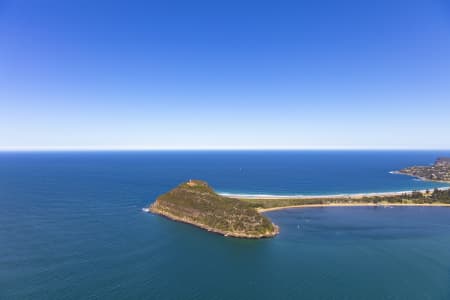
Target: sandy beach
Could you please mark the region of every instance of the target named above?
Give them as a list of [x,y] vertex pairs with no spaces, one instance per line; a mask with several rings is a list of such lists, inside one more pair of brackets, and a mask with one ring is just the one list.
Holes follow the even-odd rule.
[[[404,194],[409,194],[416,191],[410,191],[386,192],[363,193],[345,194],[321,195],[271,195],[257,194],[253,195],[249,194],[239,194],[223,193],[219,193],[219,195],[230,198],[245,199],[300,199],[340,199],[344,198],[349,199],[361,199],[367,197],[385,197],[396,196]],[[450,187],[443,187],[438,190],[446,190],[450,189]],[[427,190],[417,190],[417,192],[426,193]],[[434,191],[431,189],[427,191]]]
[[[334,203],[309,204],[291,205],[284,205],[268,208],[257,208],[258,212],[264,212],[280,210],[292,208],[337,207],[353,207],[364,206],[385,207],[404,206],[429,207],[433,206],[440,207],[450,207],[450,204],[444,203],[393,203],[381,200],[379,203],[367,202],[358,202],[365,198],[376,197],[381,197],[379,198],[397,196],[404,194],[410,194],[417,191],[399,191],[401,192],[390,192],[368,193],[346,194],[324,195],[259,195],[237,194],[229,194],[223,193],[220,195],[227,197],[245,200],[297,200],[302,199],[306,200],[311,199],[325,199],[331,201],[338,201]],[[450,187],[445,187],[443,188],[439,188],[439,190],[449,190]],[[347,201],[349,200],[355,200],[356,202],[338,202],[341,201]],[[418,190],[417,192],[426,193],[427,190]],[[430,193],[433,190],[428,190]]]
[[340,203],[318,204],[310,204],[300,205],[284,206],[268,208],[262,209],[264,208],[257,208],[258,212],[263,213],[265,212],[281,210],[295,208],[309,208],[332,207],[360,207],[364,206],[373,207],[390,207],[403,206],[408,207],[406,206],[415,207],[450,207],[450,204],[442,203],[427,203],[423,204],[405,203],[394,203],[382,202],[377,204],[373,203],[360,203],[357,202],[353,203]]

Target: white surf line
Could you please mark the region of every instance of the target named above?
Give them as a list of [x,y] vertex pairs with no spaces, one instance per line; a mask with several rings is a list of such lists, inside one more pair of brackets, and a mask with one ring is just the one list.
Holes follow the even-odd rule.
[[[328,198],[347,198],[362,197],[385,196],[394,196],[403,194],[408,193],[416,192],[416,191],[424,193],[428,190],[428,191],[432,192],[435,188],[429,188],[431,189],[415,190],[400,191],[388,192],[382,192],[360,193],[332,194],[318,195],[306,195],[302,194],[294,195],[283,195],[261,194],[243,194],[233,193],[219,192],[218,194],[225,197],[233,198],[256,199],[305,199]],[[450,186],[446,187],[441,187],[437,189],[441,190],[449,190]]]

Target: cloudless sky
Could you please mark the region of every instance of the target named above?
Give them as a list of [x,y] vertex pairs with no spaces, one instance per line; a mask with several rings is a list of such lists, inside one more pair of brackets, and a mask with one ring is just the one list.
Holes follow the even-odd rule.
[[73,148],[149,148],[363,148],[450,149],[450,2],[435,0],[394,0],[362,1],[358,0],[312,1],[93,1],[0,0],[0,149]]

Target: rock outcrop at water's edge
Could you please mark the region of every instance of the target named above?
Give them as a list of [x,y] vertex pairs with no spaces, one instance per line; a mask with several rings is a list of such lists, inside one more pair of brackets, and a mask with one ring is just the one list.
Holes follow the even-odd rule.
[[170,191],[158,197],[156,201],[150,206],[149,211],[161,215],[173,220],[191,224],[214,233],[218,233],[227,236],[243,238],[261,238],[272,237],[279,233],[279,228],[271,222],[268,218],[257,211],[254,205],[237,199],[223,197],[217,194],[206,182],[198,180],[191,180],[182,184]]

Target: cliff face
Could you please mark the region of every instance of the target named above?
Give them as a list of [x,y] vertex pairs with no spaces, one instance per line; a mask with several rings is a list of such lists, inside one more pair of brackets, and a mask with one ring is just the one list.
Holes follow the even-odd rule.
[[218,195],[210,188],[206,182],[197,180],[192,180],[182,184],[167,193],[160,196],[157,199],[150,207],[150,211],[167,217],[174,220],[192,224],[207,230],[228,236],[248,238],[253,238],[272,237],[278,233],[278,228],[266,217],[257,212],[255,208],[250,204],[237,199],[228,198]]
[[421,178],[426,180],[441,181],[450,182],[450,158],[438,158],[435,163],[431,166],[415,166],[406,168],[399,171],[399,173],[405,174]]

